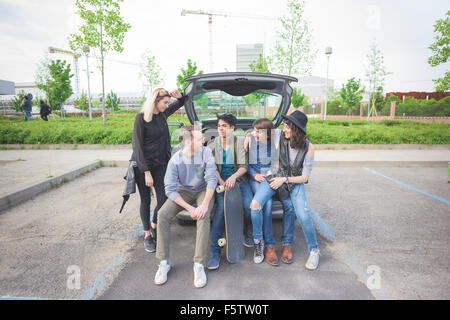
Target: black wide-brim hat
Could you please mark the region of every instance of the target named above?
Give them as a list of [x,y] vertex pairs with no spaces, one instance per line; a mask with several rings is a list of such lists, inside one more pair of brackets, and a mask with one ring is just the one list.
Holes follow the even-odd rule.
[[289,120],[301,130],[306,134],[306,128],[308,120],[308,117],[302,112],[298,110],[296,110],[289,115],[282,115],[282,117]]

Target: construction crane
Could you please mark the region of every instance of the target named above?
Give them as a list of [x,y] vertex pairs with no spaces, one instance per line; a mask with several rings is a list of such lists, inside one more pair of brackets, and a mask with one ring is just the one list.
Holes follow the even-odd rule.
[[49,47],[48,49],[50,53],[60,53],[67,54],[73,56],[74,62],[75,82],[76,96],[78,99],[80,95],[79,80],[79,76],[78,59],[80,55],[71,51],[57,48],[53,47]]
[[[60,53],[69,55],[73,56],[74,62],[75,83],[76,93],[76,97],[79,98],[80,96],[80,91],[79,74],[78,59],[81,55],[77,53],[75,53],[69,50],[66,50],[53,47],[49,47],[48,49],[50,53]],[[139,64],[134,62],[110,59],[104,59],[106,60],[120,63],[132,65],[139,66]]]
[[213,72],[213,52],[212,45],[213,41],[212,30],[212,16],[216,16],[239,18],[261,19],[268,20],[277,20],[276,18],[265,16],[250,15],[233,13],[225,12],[214,11],[196,10],[190,10],[182,9],[181,16],[192,15],[208,15],[209,43],[209,72]]

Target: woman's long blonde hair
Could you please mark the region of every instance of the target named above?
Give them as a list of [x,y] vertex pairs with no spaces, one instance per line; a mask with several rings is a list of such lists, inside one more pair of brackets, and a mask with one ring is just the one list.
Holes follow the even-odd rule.
[[169,92],[166,90],[162,88],[156,88],[152,93],[150,97],[146,99],[146,100],[143,105],[142,111],[140,111],[144,113],[144,120],[149,123],[152,119],[154,109],[157,103],[161,100],[166,97],[170,97]]

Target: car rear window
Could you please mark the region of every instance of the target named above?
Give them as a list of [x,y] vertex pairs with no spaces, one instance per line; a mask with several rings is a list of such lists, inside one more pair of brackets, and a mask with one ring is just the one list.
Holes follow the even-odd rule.
[[217,114],[227,113],[231,113],[239,119],[252,119],[265,117],[273,120],[279,109],[282,103],[282,95],[274,93],[263,92],[265,90],[258,90],[249,94],[241,96],[235,96],[220,90],[204,93],[195,95],[192,100],[194,112],[196,113],[199,120],[210,119],[215,119]]

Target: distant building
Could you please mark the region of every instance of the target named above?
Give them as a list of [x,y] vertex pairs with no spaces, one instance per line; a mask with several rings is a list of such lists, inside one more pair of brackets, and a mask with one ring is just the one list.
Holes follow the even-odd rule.
[[[327,79],[325,78],[314,76],[305,76],[298,78],[298,83],[292,82],[291,86],[296,88],[300,88],[302,93],[307,96],[310,103],[319,103],[325,100],[326,88]],[[328,88],[333,90],[334,86],[334,80],[328,78]]]
[[28,94],[29,93],[31,93],[32,94],[34,98],[39,98],[37,97],[44,98],[46,97],[46,94],[37,87],[35,83],[31,82],[26,82],[28,83],[15,83],[15,90],[16,94],[17,94],[22,91],[23,91]]
[[249,65],[254,62],[258,60],[261,54],[264,58],[264,53],[263,44],[238,44],[236,47],[236,72],[251,72]]
[[2,80],[0,80],[0,95],[15,95],[15,91],[14,82],[10,81]]

